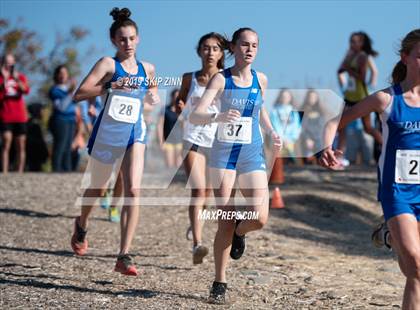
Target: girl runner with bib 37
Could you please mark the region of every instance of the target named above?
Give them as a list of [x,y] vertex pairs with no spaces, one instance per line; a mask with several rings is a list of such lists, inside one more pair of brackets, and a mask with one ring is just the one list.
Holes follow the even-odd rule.
[[84,255],[88,247],[86,236],[88,224],[88,218],[98,197],[102,195],[108,184],[115,162],[120,159],[125,199],[121,214],[121,238],[119,256],[114,270],[126,275],[137,275],[137,271],[129,252],[139,217],[139,201],[141,180],[143,171],[146,129],[143,117],[143,110],[144,104],[156,104],[159,100],[156,87],[148,87],[146,83],[148,79],[153,79],[155,73],[154,66],[145,62],[136,61],[136,48],[139,41],[137,24],[129,18],[131,12],[125,8],[121,10],[114,8],[111,12],[114,21],[110,29],[110,38],[117,50],[116,58],[104,57],[99,60],[84,80],[74,96],[75,101],[79,101],[101,95],[106,95],[104,106],[94,126],[88,145],[88,150],[91,157],[88,169],[91,173],[90,184],[84,192],[81,213],[75,220],[71,245],[76,255]]
[[[272,127],[268,114],[263,106],[263,95],[267,86],[267,77],[262,73],[254,71],[251,67],[257,54],[259,41],[257,33],[249,28],[240,28],[234,33],[230,46],[230,50],[236,60],[234,66],[216,74],[210,81],[195,111],[190,117],[191,123],[200,124],[218,123],[218,127],[215,140],[210,154],[210,176],[218,208],[224,211],[235,211],[234,207],[230,202],[230,198],[233,193],[233,188],[236,178],[240,189],[247,202],[247,211],[253,211],[258,214],[257,219],[246,219],[246,220],[218,218],[218,228],[214,243],[214,252],[216,275],[210,293],[210,302],[219,303],[224,303],[227,286],[225,274],[229,257],[239,260],[245,249],[245,234],[262,228],[267,221],[269,196],[265,160],[263,152],[263,142],[260,127],[260,122],[274,141],[274,148],[277,153],[281,147],[281,140]],[[208,113],[207,109],[215,99],[220,100],[220,113]]]
[[[327,124],[325,135],[325,145],[331,145],[337,128],[342,128],[351,121],[374,112],[378,112],[381,118],[383,131],[383,139],[382,152],[379,161],[379,188],[378,197],[381,203],[386,221],[390,233],[384,236],[397,254],[401,271],[406,278],[406,283],[402,309],[418,309],[420,302],[420,158],[420,28],[409,33],[402,41],[400,52],[401,59],[395,67],[392,73],[392,86],[388,88],[375,93],[344,112],[340,122],[336,118]],[[328,147],[320,154],[319,163],[323,166],[334,169],[339,165],[337,157],[341,152]]]

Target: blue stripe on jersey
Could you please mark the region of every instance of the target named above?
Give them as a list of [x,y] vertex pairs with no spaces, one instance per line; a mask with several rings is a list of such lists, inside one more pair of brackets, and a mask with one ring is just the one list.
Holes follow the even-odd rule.
[[378,197],[381,202],[388,202],[420,203],[420,184],[404,184],[395,182],[395,170],[396,154],[397,150],[420,150],[420,108],[408,106],[404,99],[401,88],[399,84],[393,86],[393,99],[391,105],[383,112],[382,116],[383,138],[384,142],[381,157],[379,163],[379,188]]
[[[256,89],[259,91],[255,92],[249,91],[248,97],[241,113],[241,117],[253,117],[253,112],[255,107],[255,103],[260,92],[258,80],[255,70],[251,70],[253,78],[252,83],[250,89]],[[231,151],[228,163],[234,163],[235,168],[243,145],[244,144],[234,143]],[[241,90],[245,88],[240,88],[236,86],[233,82],[232,74],[229,68],[225,72],[225,91],[228,89],[237,89]],[[253,118],[253,128],[252,132],[253,138],[256,133],[254,129],[254,123],[258,125],[258,118],[256,123]],[[249,102],[253,103],[250,105],[247,103]],[[230,108],[226,110],[228,110],[233,107],[228,107]]]

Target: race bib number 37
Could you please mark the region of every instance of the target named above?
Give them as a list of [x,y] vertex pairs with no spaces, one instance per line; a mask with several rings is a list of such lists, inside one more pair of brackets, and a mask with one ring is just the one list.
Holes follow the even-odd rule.
[[218,126],[218,137],[217,137],[219,141],[227,143],[231,143],[250,144],[252,140],[252,117],[241,117],[238,121],[231,123],[220,123]]
[[395,182],[405,184],[420,184],[420,150],[397,150],[396,154],[395,175]]
[[140,99],[124,96],[117,95],[113,95],[110,99],[108,114],[111,117],[115,120],[122,122],[128,123],[132,123],[132,124],[136,123],[139,117],[139,114],[141,102]]

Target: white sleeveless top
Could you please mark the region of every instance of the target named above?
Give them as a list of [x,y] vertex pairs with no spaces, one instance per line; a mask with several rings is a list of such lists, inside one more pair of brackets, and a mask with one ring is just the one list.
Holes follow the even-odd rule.
[[[217,123],[211,123],[204,125],[195,125],[189,122],[189,117],[192,111],[194,111],[200,99],[204,92],[206,87],[199,85],[196,78],[195,72],[193,72],[192,77],[191,84],[189,92],[187,96],[187,100],[186,105],[183,112],[184,118],[183,139],[191,143],[196,144],[203,147],[212,147],[212,146],[217,128]],[[214,103],[208,107],[207,112],[210,113],[218,113],[219,109]]]

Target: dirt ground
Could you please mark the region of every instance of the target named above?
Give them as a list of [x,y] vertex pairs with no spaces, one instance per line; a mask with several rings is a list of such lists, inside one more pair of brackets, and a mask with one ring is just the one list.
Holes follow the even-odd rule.
[[[230,304],[225,306],[209,305],[206,300],[214,274],[213,259],[211,253],[202,265],[192,266],[191,242],[186,240],[185,233],[188,223],[187,207],[178,204],[162,206],[142,206],[140,221],[132,251],[141,274],[137,277],[126,277],[112,272],[119,243],[119,225],[108,222],[105,210],[97,208],[90,224],[88,237],[90,245],[88,255],[79,258],[72,254],[69,242],[72,231],[73,218],[79,211],[74,202],[80,193],[81,174],[12,174],[0,177],[0,308],[50,308],[165,309],[214,309],[218,308],[247,309],[395,309],[400,307],[404,282],[393,253],[372,247],[370,239],[372,229],[380,220],[381,211],[376,199],[376,168],[353,168],[345,172],[330,172],[315,167],[286,169],[286,184],[280,187],[287,208],[270,210],[269,224],[261,231],[248,234],[246,252],[242,259],[229,263],[228,278]],[[181,175],[166,190],[150,188],[144,191],[143,196],[189,197]],[[204,244],[211,248],[217,223],[209,220],[204,227]],[[145,179],[153,181],[154,175],[146,172]]]

